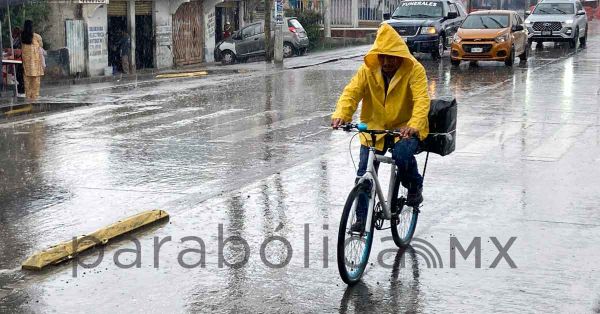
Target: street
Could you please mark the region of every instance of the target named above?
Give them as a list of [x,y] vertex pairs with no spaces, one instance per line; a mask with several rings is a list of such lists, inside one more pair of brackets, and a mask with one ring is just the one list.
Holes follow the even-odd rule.
[[[369,265],[361,283],[348,288],[339,278],[336,262],[337,231],[342,208],[354,182],[359,143],[353,134],[332,130],[328,125],[338,97],[362,61],[355,47],[347,58],[315,65],[310,55],[291,59],[287,69],[265,68],[263,63],[232,65],[243,72],[115,85],[101,84],[96,89],[72,87],[45,97],[91,104],[73,109],[0,119],[0,312],[138,312],[153,313],[208,312],[239,313],[257,312],[348,313],[371,311],[378,313],[498,312],[541,312],[600,313],[600,274],[598,242],[600,225],[600,23],[592,22],[586,48],[569,49],[567,44],[532,49],[529,60],[508,68],[501,62],[451,67],[448,55],[439,63],[426,55],[417,56],[426,68],[432,97],[455,96],[458,102],[457,150],[449,156],[430,155],[425,179],[424,200],[412,248],[398,252],[387,230],[376,232]],[[98,250],[40,272],[20,270],[21,263],[31,254],[148,209],[161,209],[170,213],[170,219],[105,245],[101,259],[96,267],[84,268],[98,260]],[[463,251],[476,244],[468,256],[451,245],[459,242]],[[201,243],[205,245],[205,262],[199,264]],[[416,157],[422,172],[426,154]],[[265,242],[274,235],[289,241]],[[383,170],[382,181],[387,185],[388,172]],[[139,266],[134,251],[141,251]]]

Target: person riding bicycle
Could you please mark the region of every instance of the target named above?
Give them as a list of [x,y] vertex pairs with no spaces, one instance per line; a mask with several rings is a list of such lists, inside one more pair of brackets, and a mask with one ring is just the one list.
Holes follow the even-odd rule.
[[[407,46],[401,37],[390,25],[383,23],[379,28],[372,49],[364,56],[364,62],[344,90],[338,101],[335,111],[332,115],[332,127],[336,129],[344,124],[351,122],[358,105],[362,101],[360,120],[368,125],[369,129],[387,130],[397,129],[401,133],[400,137],[392,140],[382,134],[377,136],[375,145],[377,154],[385,154],[386,150],[392,148],[392,156],[399,170],[399,178],[408,192],[406,206],[418,206],[422,201],[423,177],[420,175],[415,157],[420,141],[426,138],[429,132],[428,116],[430,103],[426,73],[424,68],[411,54]],[[361,141],[360,158],[357,176],[360,177],[365,174],[368,161],[370,138],[360,135]],[[366,204],[357,208],[357,228],[364,228],[367,212]]]

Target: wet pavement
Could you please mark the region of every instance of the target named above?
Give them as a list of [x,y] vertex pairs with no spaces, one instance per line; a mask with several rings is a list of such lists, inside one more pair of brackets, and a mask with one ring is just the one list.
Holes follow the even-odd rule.
[[[348,149],[352,135],[326,128],[338,95],[362,61],[357,57],[299,69],[270,69],[224,76],[134,83],[83,90],[65,90],[62,97],[78,97],[94,105],[61,112],[32,115],[0,122],[0,312],[178,312],[384,312],[568,312],[573,313],[600,312],[599,238],[600,234],[600,111],[600,24],[594,23],[587,49],[570,50],[565,46],[548,46],[532,51],[530,60],[508,69],[501,63],[464,64],[454,69],[447,58],[440,63],[420,55],[430,80],[430,91],[434,96],[453,95],[459,100],[457,151],[448,157],[430,156],[425,183],[425,199],[412,248],[399,252],[389,238],[389,230],[376,233],[368,269],[361,284],[348,288],[338,277],[335,254],[338,223],[345,197],[353,185],[354,165]],[[88,270],[69,262],[39,273],[18,270],[21,262],[34,252],[144,210],[157,208],[170,212],[171,220],[132,234],[140,244],[140,264],[124,269],[123,265],[135,263],[135,254],[119,250],[137,248],[129,238],[108,244],[99,265]],[[466,259],[451,250],[450,244],[458,240],[464,249],[479,238],[482,245]],[[264,241],[273,235],[288,240],[290,248],[275,240],[260,249]],[[188,266],[199,262],[200,238],[205,246],[205,260],[196,267]],[[249,255],[241,241],[219,244],[231,235],[245,239]],[[94,263],[96,254],[81,256],[81,263]],[[358,143],[355,139],[351,145],[356,160]],[[477,267],[475,254],[480,253],[481,267]],[[417,156],[421,167],[425,156]]]

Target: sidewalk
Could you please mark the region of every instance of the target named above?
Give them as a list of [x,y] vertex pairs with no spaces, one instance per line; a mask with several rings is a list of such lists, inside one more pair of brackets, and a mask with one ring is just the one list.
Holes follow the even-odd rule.
[[[43,80],[40,100],[32,103],[23,98],[14,98],[11,91],[4,91],[0,100],[0,118],[27,113],[40,112],[90,105],[97,101],[87,92],[100,89],[124,87],[128,85],[148,84],[155,82],[195,79],[206,77],[216,77],[241,73],[264,71],[271,71],[278,68],[273,64],[262,61],[247,63],[242,63],[225,66],[215,62],[170,69],[145,69],[131,75],[122,75],[73,79],[53,80],[48,78]],[[370,49],[371,45],[364,45],[310,53],[303,56],[284,59],[283,69],[296,69],[308,67],[344,59],[350,59],[363,56]]]

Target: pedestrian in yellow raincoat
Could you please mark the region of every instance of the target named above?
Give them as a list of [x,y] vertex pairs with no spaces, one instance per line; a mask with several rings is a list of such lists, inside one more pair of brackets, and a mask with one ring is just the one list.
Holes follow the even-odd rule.
[[[423,178],[419,173],[416,160],[414,156],[420,141],[424,140],[429,133],[428,116],[430,102],[427,79],[424,67],[412,56],[406,44],[395,30],[389,25],[384,23],[379,28],[374,45],[364,58],[364,62],[344,90],[338,101],[336,109],[332,116],[332,126],[336,128],[351,121],[358,104],[362,101],[360,120],[368,125],[368,129],[399,129],[402,134],[401,138],[386,142],[383,135],[378,136],[376,142],[377,154],[383,154],[387,149],[392,148],[392,156],[400,170],[399,178],[408,190],[407,205],[415,206],[423,202],[422,191]],[[361,136],[360,162],[357,175],[362,176],[366,171],[369,151],[368,147],[370,140]],[[366,218],[367,207],[357,209],[358,222]]]

